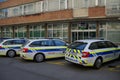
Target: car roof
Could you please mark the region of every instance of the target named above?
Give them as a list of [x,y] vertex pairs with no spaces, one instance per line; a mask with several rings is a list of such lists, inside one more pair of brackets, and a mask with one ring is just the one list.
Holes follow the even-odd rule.
[[24,39],[19,39],[15,38],[17,39],[5,39],[5,41],[12,40],[26,40]]
[[46,38],[44,39],[29,39],[29,41],[37,41],[48,40],[62,40],[60,39],[51,39],[47,38],[49,39]]
[[89,43],[101,41],[106,41],[108,40],[103,40],[91,39],[87,39],[83,40],[77,40],[74,42],[85,42]]

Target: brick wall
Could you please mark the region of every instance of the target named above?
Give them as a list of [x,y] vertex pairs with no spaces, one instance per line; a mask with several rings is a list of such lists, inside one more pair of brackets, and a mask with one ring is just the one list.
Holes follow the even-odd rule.
[[73,11],[71,10],[61,10],[63,11],[59,11],[49,12],[37,14],[25,16],[15,17],[10,18],[0,19],[0,26],[5,25],[19,24],[30,23],[39,22],[50,21],[63,20],[72,19],[73,17]]
[[91,7],[88,9],[88,13],[89,17],[105,17],[106,16],[105,13],[105,7]]
[[[40,1],[40,0],[8,0],[8,1],[2,2],[0,3],[0,9],[2,9],[2,8],[7,8],[7,7],[16,6],[16,5],[21,5],[21,4],[30,3],[30,2]],[[42,0],[41,1],[42,1]]]

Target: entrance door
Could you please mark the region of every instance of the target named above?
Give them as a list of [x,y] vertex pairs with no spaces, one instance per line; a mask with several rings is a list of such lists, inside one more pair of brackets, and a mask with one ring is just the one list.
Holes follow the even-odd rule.
[[71,32],[72,40],[72,42],[76,40],[87,39],[91,39],[96,38],[96,25],[97,27],[96,23],[82,22],[80,23],[76,23],[72,24],[71,30],[72,34]]
[[96,35],[96,31],[75,31],[77,32],[72,32],[72,42],[76,40],[89,39],[95,39]]
[[77,40],[78,33],[76,32],[72,32],[72,42],[76,40]]

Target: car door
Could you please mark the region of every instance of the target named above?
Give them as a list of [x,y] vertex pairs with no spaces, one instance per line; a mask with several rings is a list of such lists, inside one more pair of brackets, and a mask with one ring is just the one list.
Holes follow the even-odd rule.
[[109,61],[113,56],[113,51],[111,51],[111,50],[107,45],[105,42],[106,41],[98,41],[100,42],[96,42],[97,47],[98,48],[93,51],[95,52],[97,56],[101,56],[103,58],[103,62]]
[[7,51],[8,50],[15,49],[16,47],[15,40],[9,40],[5,42],[4,41],[3,45]]
[[54,40],[50,39],[48,40],[41,41],[41,46],[43,49],[44,53],[47,59],[48,58],[52,58],[61,56],[61,54],[59,53],[61,53],[60,49],[62,49],[58,46],[56,46]]
[[120,54],[118,46],[113,43],[109,41],[106,41],[106,43],[112,52],[113,52],[112,57],[114,59],[119,57],[119,52]]

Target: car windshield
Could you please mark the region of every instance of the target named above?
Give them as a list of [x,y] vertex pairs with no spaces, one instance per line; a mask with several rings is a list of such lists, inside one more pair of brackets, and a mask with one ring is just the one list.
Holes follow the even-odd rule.
[[75,49],[84,50],[85,46],[86,48],[87,43],[83,42],[74,42],[67,47],[69,48]]
[[30,40],[25,40],[27,41],[23,44],[22,45],[23,48],[26,44],[30,43]]

